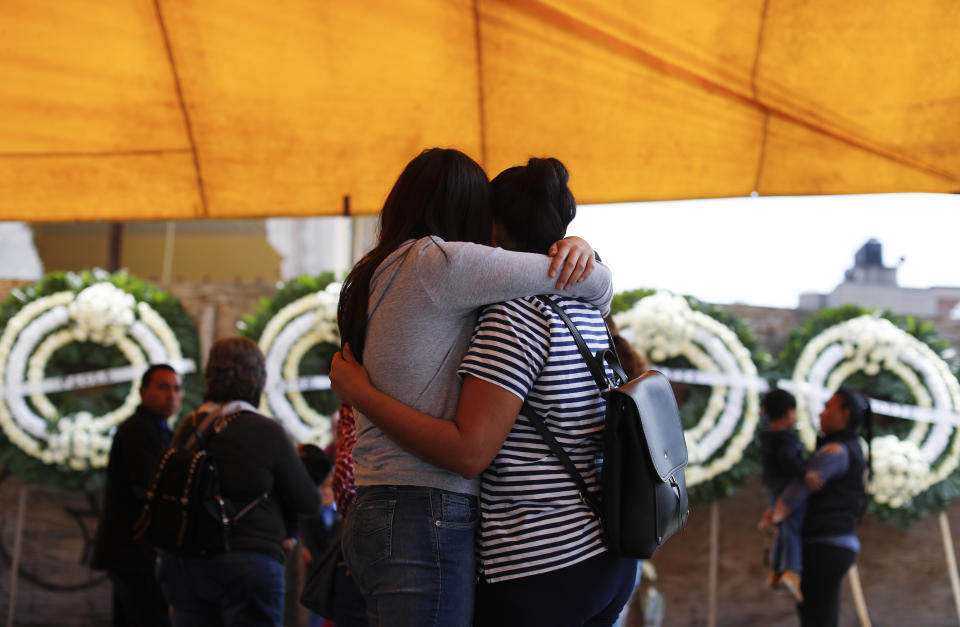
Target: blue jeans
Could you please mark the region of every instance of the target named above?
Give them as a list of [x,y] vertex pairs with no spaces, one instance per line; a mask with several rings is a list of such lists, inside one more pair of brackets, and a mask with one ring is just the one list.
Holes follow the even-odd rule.
[[473,613],[475,582],[474,536],[478,519],[478,498],[474,496],[417,486],[370,486],[360,488],[344,522],[343,550],[346,563],[365,599],[369,625],[373,627],[404,625],[455,627],[470,625]]
[[183,557],[166,554],[162,555],[158,575],[164,593],[173,609],[173,627],[248,626],[281,626],[283,618],[284,590],[284,569],[280,562],[267,555],[254,552],[236,551],[219,555],[204,557]]
[[[803,570],[803,553],[802,528],[807,504],[803,502],[785,519],[778,525],[778,533],[770,557],[770,565],[772,569],[779,573],[790,570],[800,574]],[[764,493],[771,508],[776,501],[780,493],[765,485]]]

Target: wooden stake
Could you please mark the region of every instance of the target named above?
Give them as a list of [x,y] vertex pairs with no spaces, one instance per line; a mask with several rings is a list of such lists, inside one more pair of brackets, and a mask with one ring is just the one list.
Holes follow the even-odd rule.
[[7,627],[13,627],[14,623],[15,608],[20,559],[22,551],[22,540],[25,521],[25,514],[27,503],[27,499],[29,488],[25,483],[20,485],[18,499],[18,505],[13,553],[11,561],[11,568],[9,592],[9,602],[7,618]]
[[948,572],[958,617],[958,622],[960,622],[960,576],[958,576],[958,569],[956,557],[951,534],[949,520],[945,511],[939,514],[939,520]]
[[718,589],[719,536],[719,507],[717,502],[711,503],[710,518],[710,538],[709,561],[708,600],[708,604],[707,627],[716,627],[717,621]]
[[209,303],[203,306],[201,313],[198,328],[198,332],[200,344],[200,359],[199,369],[202,373],[206,366],[209,351],[212,345],[217,340],[217,319],[218,307],[216,303]]
[[174,255],[176,224],[174,221],[167,221],[164,242],[161,270],[161,282],[165,287],[172,279],[172,274]]
[[865,601],[857,567],[854,563],[849,572],[849,578],[854,602],[861,627],[871,627],[871,623]]

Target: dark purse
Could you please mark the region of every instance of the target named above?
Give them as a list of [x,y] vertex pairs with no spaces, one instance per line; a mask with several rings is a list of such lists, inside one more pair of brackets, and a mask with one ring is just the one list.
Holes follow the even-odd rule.
[[344,562],[340,532],[338,532],[322,555],[315,557],[316,561],[312,563],[306,576],[300,599],[301,604],[314,613],[324,618],[331,620],[335,618],[335,604],[337,572],[338,566]]
[[[600,498],[589,491],[582,477],[537,412],[525,402],[521,411],[532,423],[576,483],[582,500],[590,506],[601,522],[605,544],[613,551],[625,557],[649,559],[657,548],[685,525],[689,516],[688,500],[683,469],[687,466],[687,452],[681,420],[673,392],[666,377],[657,371],[651,370],[628,382],[615,352],[609,349],[592,354],[573,322],[550,296],[539,296],[567,325],[600,391],[607,401],[604,432]],[[614,373],[613,381],[607,377],[604,365],[609,365]]]

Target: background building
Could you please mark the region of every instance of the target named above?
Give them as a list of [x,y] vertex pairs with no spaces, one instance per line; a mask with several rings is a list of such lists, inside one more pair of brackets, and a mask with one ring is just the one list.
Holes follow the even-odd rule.
[[948,287],[910,288],[897,286],[897,266],[884,266],[882,256],[882,245],[877,239],[870,239],[855,253],[853,266],[845,272],[844,279],[830,294],[804,293],[799,296],[798,310],[814,310],[852,304],[926,318],[950,318],[952,311],[956,316],[960,297],[960,287]]

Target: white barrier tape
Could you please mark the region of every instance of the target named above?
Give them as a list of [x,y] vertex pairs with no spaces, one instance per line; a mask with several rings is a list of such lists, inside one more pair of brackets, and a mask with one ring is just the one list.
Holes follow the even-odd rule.
[[[708,372],[690,369],[680,369],[657,367],[656,370],[661,371],[670,381],[700,385],[716,385],[754,389],[760,392],[768,391],[770,387],[768,382],[762,378],[717,372]],[[960,426],[960,414],[948,410],[922,407],[871,399],[871,409],[876,414],[915,421]],[[792,380],[782,379],[777,382],[778,387],[796,394],[819,397],[825,401],[834,393],[828,389],[803,383],[799,384]]]
[[732,374],[728,372],[710,372],[691,369],[681,369],[659,367],[655,367],[671,381],[701,385],[715,385],[753,389],[763,392],[769,389],[768,381],[758,377],[751,377],[740,374]]
[[960,426],[960,414],[948,411],[889,402],[875,399],[871,399],[870,403],[873,413],[916,421],[942,424],[943,423]]
[[296,391],[306,392],[310,391],[331,390],[331,385],[329,377],[324,375],[316,375],[312,376],[305,376],[290,380],[282,380],[274,382],[269,386],[271,390],[279,390],[283,392]]
[[[42,394],[90,388],[132,381],[142,376],[149,366],[125,366],[114,368],[73,374],[62,377],[52,377],[36,383],[25,383],[18,385],[11,385],[6,388],[0,387],[0,395],[9,397],[16,396],[25,396],[33,394]],[[196,365],[193,359],[181,359],[167,363],[182,375],[196,371]]]

